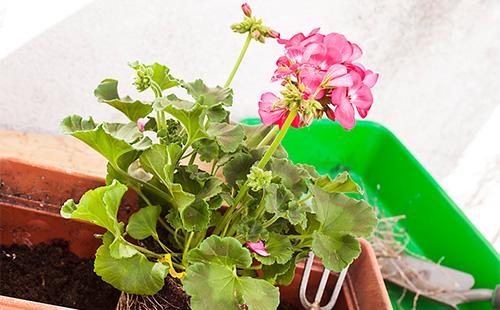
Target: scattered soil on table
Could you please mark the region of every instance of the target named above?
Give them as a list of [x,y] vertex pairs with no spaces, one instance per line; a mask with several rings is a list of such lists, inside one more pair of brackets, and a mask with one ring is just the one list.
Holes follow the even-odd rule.
[[0,294],[23,299],[80,309],[104,309],[115,309],[121,292],[101,280],[93,271],[93,261],[82,259],[69,251],[67,242],[63,240],[55,240],[48,244],[41,244],[30,247],[24,245],[0,246]]

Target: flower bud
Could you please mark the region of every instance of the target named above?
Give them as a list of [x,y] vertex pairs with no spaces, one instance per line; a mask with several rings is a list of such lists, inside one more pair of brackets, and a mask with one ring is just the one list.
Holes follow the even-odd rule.
[[247,4],[249,3],[243,3],[241,6],[241,8],[245,16],[246,15],[247,17],[251,17],[252,13],[252,11],[249,5]]
[[268,186],[271,182],[272,176],[272,172],[270,171],[265,171],[259,167],[253,166],[250,171],[248,175],[248,186],[255,192],[260,190]]
[[272,29],[269,29],[266,36],[272,38],[279,39],[280,37],[280,33]]
[[326,112],[327,117],[331,120],[334,121],[335,121],[335,115],[333,110],[329,107],[327,107]]

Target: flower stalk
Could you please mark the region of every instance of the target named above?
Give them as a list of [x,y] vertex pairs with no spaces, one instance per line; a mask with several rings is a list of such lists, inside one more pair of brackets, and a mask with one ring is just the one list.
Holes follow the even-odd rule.
[[241,63],[247,51],[250,44],[252,38],[251,33],[248,33],[244,44],[242,49],[230,74],[224,85],[224,89],[225,88],[229,87]]

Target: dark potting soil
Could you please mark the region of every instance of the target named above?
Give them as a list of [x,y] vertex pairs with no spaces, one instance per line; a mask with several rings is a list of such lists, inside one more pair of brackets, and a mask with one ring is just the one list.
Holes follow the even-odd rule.
[[41,244],[30,247],[24,245],[0,246],[0,294],[13,297],[80,309],[115,309],[121,292],[101,280],[93,271],[93,261],[82,259],[69,251],[67,242],[63,240],[55,240],[50,244]]

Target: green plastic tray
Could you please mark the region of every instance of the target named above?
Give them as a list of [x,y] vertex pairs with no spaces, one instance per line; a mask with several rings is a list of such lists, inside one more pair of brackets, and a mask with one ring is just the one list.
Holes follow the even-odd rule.
[[[413,252],[450,267],[470,273],[475,277],[475,288],[494,288],[500,281],[500,257],[491,245],[470,222],[461,211],[423,167],[389,130],[374,122],[358,121],[356,127],[347,133],[339,124],[326,120],[316,122],[309,127],[298,129],[290,128],[283,144],[293,162],[314,165],[320,173],[334,175],[341,170],[348,170],[364,188],[371,203],[378,206],[386,216],[405,215],[401,223],[409,235],[411,240],[408,248]],[[417,309],[449,309],[449,308],[420,297]],[[402,290],[394,285],[388,284],[388,289],[394,308],[398,308],[396,301],[402,296]],[[475,302],[459,306],[462,309],[492,309],[490,302]],[[411,309],[414,295],[407,293],[399,308]],[[251,125],[260,123],[259,119],[248,119],[243,122]]]

